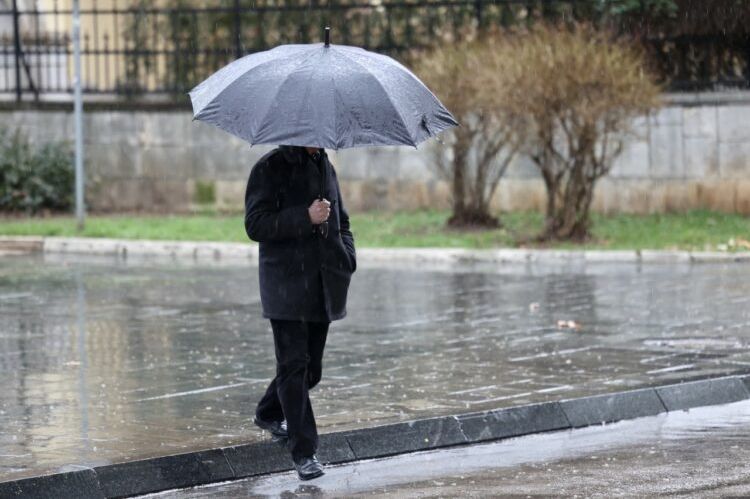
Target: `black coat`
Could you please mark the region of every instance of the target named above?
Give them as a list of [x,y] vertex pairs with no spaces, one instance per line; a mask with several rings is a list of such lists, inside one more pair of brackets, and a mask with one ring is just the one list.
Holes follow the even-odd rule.
[[[356,270],[356,256],[353,236],[349,226],[349,218],[343,204],[336,173],[325,152],[321,150],[325,173],[322,177],[317,166],[305,148],[294,146],[281,146],[263,156],[253,167],[249,176],[245,198],[245,226],[248,237],[259,243],[259,279],[263,317],[273,319],[320,321],[332,321],[346,317],[346,300],[352,273]],[[324,239],[309,219],[308,208],[322,191],[325,198],[331,202],[331,211],[328,220],[328,236]],[[325,177],[326,185],[321,185]]]

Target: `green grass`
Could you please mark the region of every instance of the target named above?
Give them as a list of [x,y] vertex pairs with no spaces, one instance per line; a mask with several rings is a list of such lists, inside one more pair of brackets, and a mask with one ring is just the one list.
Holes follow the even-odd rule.
[[[544,246],[558,248],[643,249],[739,250],[750,249],[750,217],[701,211],[684,214],[594,216],[594,237],[585,244],[557,243]],[[445,221],[449,214],[445,210],[389,213],[380,212],[351,214],[351,224],[357,246],[362,247],[451,247],[474,248],[515,247],[521,245],[542,228],[543,218],[539,213],[519,212],[502,214],[503,227],[495,230],[456,230],[445,228]],[[0,217],[0,235],[84,236],[135,239],[158,239],[247,242],[241,215],[200,214],[202,215],[140,216],[92,216],[87,219],[85,230],[80,234],[76,231],[74,218],[65,216],[32,218],[18,217]],[[527,243],[527,247],[539,245]]]

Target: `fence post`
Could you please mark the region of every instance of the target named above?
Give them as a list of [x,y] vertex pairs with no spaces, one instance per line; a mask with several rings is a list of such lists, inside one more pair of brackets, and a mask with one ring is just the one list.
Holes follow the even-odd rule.
[[22,98],[21,75],[20,59],[21,55],[21,46],[19,24],[19,18],[20,14],[17,5],[17,0],[13,0],[12,4],[13,16],[14,47],[15,61],[15,74],[16,96],[16,100],[20,102]]
[[235,54],[236,58],[240,58],[242,56],[241,37],[240,7],[240,0],[234,0],[234,22]]

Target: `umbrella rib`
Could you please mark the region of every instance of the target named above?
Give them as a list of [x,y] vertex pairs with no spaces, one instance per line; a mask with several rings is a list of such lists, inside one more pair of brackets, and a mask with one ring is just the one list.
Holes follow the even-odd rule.
[[401,120],[405,128],[411,142],[411,145],[416,147],[417,144],[410,131],[407,124],[402,115],[400,111],[396,106],[390,96],[388,92],[383,85],[379,80],[375,74],[365,65],[356,60],[345,53],[342,49],[339,53],[340,53],[355,64],[363,68],[366,72],[370,74],[380,87],[390,103],[392,107],[395,111]]
[[334,97],[334,110],[333,117],[334,115],[333,137],[335,145],[335,150],[338,150],[339,146],[340,139],[338,131],[338,115],[335,108],[336,107],[335,100],[337,93],[338,95],[338,90],[335,85],[335,79],[332,72],[330,76],[331,84],[332,89],[333,87]]

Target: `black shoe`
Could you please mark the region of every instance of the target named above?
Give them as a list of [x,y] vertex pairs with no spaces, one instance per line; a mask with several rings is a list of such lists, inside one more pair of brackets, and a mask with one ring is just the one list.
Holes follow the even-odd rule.
[[307,480],[318,477],[324,474],[323,466],[318,460],[314,453],[313,456],[303,457],[298,460],[294,460],[294,465],[300,479],[303,480]]
[[254,424],[259,427],[270,432],[273,436],[279,437],[288,438],[288,433],[287,424],[286,420],[280,421],[268,421],[260,419],[256,415],[253,420]]

